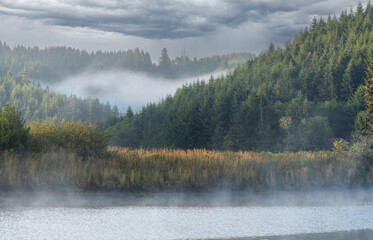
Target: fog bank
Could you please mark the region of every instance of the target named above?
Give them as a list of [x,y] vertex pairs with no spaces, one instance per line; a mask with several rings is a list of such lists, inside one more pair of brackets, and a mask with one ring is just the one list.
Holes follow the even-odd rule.
[[190,83],[199,80],[203,80],[208,81],[211,75],[215,77],[223,75],[227,72],[220,72],[193,77],[188,77],[171,80],[159,77],[160,76],[153,76],[143,73],[127,71],[104,71],[96,72],[90,71],[66,79],[62,81],[49,86],[52,90],[69,95],[73,94],[79,97],[95,97],[99,98],[101,102],[108,102],[112,105],[117,105],[120,111],[120,112],[124,113],[130,105],[135,112],[139,110],[148,103],[153,102],[158,102],[168,95],[173,95],[178,88],[182,87],[183,84]]
[[302,191],[273,191],[263,192],[241,191],[232,191],[227,189],[223,189],[209,192],[193,192],[189,191],[169,192],[82,192],[65,189],[59,192],[41,191],[34,191],[30,192],[20,191],[0,191],[0,207],[69,207],[80,207],[87,208],[125,206],[143,206],[182,207],[237,207],[242,206],[269,207],[273,206],[282,207],[293,206],[293,207],[331,206],[338,207],[354,205],[373,205],[373,188],[361,189],[342,189],[325,189]]

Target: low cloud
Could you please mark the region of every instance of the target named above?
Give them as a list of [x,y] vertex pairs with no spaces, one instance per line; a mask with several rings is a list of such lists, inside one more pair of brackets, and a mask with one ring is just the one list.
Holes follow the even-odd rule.
[[[338,16],[344,10],[355,9],[360,0],[292,0],[288,1],[278,0],[187,0],[128,1],[110,0],[105,1],[89,0],[33,0],[29,1],[11,0],[0,0],[0,29],[7,29],[0,32],[0,40],[12,46],[19,44],[42,47],[65,45],[90,51],[103,50],[117,50],[139,48],[149,52],[154,60],[159,56],[162,48],[166,46],[172,58],[179,56],[185,48],[187,55],[200,57],[244,51],[252,52],[257,54],[265,50],[271,42],[281,46],[286,40],[293,39],[300,29],[309,26],[313,16],[327,18],[329,14]],[[364,7],[369,0],[362,0]]]
[[42,0],[25,1],[21,0],[0,0],[0,14],[11,15],[33,20],[40,20],[47,24],[71,27],[83,27],[108,32],[113,32],[150,39],[175,39],[202,36],[215,31],[221,27],[236,28],[245,23],[270,21],[272,14],[287,12],[298,12],[302,10],[327,1],[323,0],[290,0],[286,1],[270,0],[176,0],[160,0],[156,1],[150,0],[139,1],[127,0],[108,0],[104,1],[94,0],[81,0],[77,1],[63,0],[56,1]]
[[[100,72],[89,72],[75,76],[69,78],[56,84],[49,86],[53,90],[69,95],[74,94],[80,97],[97,97],[103,102],[108,102],[112,105],[117,105],[120,111],[124,113],[129,105],[136,111],[140,110],[142,106],[146,106],[146,104],[152,102],[157,103],[167,96],[174,94],[176,90],[184,84],[193,82],[197,80],[208,80],[211,75],[205,75],[197,77],[191,77],[175,80],[170,80],[157,77],[153,77],[143,73],[138,73],[127,71],[104,71]],[[223,72],[214,74],[219,77]]]

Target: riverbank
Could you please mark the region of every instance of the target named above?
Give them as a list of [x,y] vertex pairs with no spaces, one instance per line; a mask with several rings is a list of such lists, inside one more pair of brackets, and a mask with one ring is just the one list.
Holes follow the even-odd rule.
[[190,150],[186,151],[178,150],[157,149],[149,150],[139,149],[133,150],[125,148],[110,148],[105,156],[97,157],[83,157],[62,149],[30,154],[23,154],[4,152],[0,155],[0,190],[59,191],[69,190],[76,191],[128,191],[132,192],[183,191],[213,191],[219,189],[227,189],[236,191],[301,190],[325,188],[351,188],[372,186],[373,180],[373,168],[368,160],[361,155],[350,152],[333,152],[329,151],[286,153],[225,152],[201,150]]

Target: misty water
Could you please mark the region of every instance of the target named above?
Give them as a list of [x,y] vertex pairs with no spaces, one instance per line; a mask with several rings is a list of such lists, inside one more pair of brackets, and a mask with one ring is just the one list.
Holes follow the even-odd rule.
[[35,194],[0,194],[0,239],[132,239],[230,239],[310,233],[321,233],[373,229],[373,200],[371,191],[355,192],[344,192],[300,193],[294,194],[280,193],[267,195],[222,193],[214,194],[142,194],[138,195],[116,194],[53,194],[49,193]]

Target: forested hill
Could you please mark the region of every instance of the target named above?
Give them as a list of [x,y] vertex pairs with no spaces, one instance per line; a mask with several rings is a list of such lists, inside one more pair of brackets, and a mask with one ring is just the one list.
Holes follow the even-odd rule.
[[111,108],[109,104],[103,104],[96,98],[80,99],[73,95],[68,96],[56,93],[48,89],[44,89],[37,85],[30,83],[26,75],[21,74],[14,77],[9,71],[4,75],[0,77],[0,106],[4,106],[7,101],[10,105],[14,105],[16,109],[20,111],[27,122],[32,121],[41,121],[48,118],[62,120],[62,119],[89,122],[99,125],[101,127],[106,128],[107,126],[115,124],[120,118],[118,111],[116,107]]
[[161,56],[158,60],[158,64],[153,64],[151,57],[148,52],[141,51],[137,48],[133,50],[106,52],[100,51],[89,53],[87,51],[75,49],[68,47],[49,47],[41,50],[37,47],[31,48],[18,45],[12,48],[5,43],[0,42],[0,72],[5,73],[9,70],[14,73],[27,72],[30,78],[42,82],[50,83],[62,80],[67,77],[81,73],[105,70],[105,71],[116,70],[144,72],[172,79],[185,76],[195,76],[212,73],[211,72],[231,69],[249,59],[253,59],[255,56],[249,53],[235,53],[219,56],[208,57],[197,59],[198,58],[191,59],[184,54],[172,60],[169,58],[166,47],[162,50]]
[[326,19],[314,19],[308,28],[300,31],[292,41],[288,41],[281,47],[277,47],[272,44],[254,60],[247,62],[225,77],[211,79],[207,82],[199,82],[181,87],[174,96],[168,97],[158,104],[149,104],[137,115],[128,114],[123,121],[116,126],[117,134],[113,140],[115,144],[134,147],[165,147],[189,149],[194,148],[269,151],[298,150],[309,150],[329,148],[331,138],[340,137],[350,139],[358,113],[364,109],[363,91],[358,87],[363,84],[373,51],[373,9],[371,3],[364,7],[360,4],[356,10],[342,12],[340,16]]

